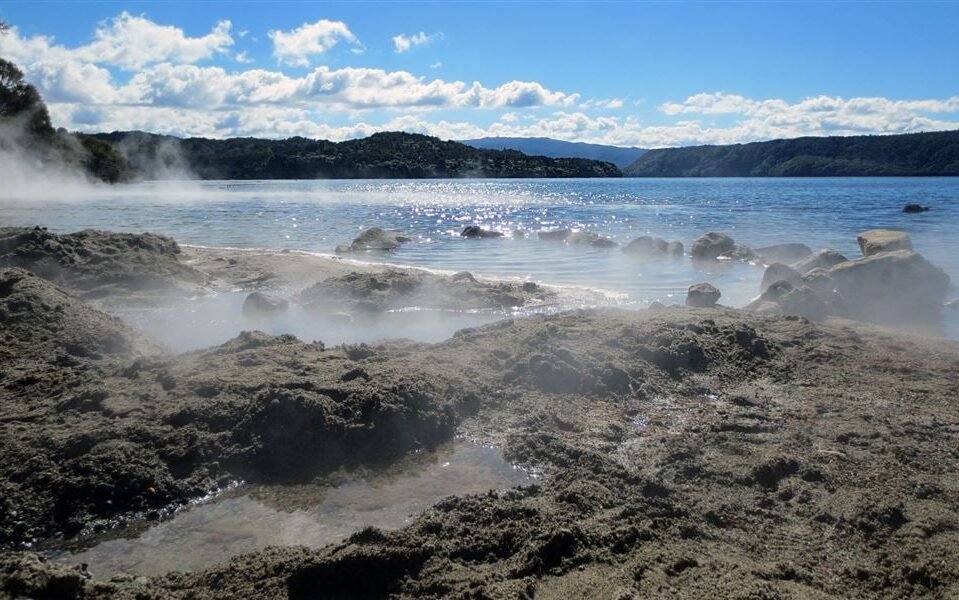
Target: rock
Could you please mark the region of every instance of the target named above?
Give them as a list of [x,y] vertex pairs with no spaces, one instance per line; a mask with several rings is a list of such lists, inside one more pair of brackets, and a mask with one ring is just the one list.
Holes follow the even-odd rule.
[[667,255],[674,256],[682,256],[684,249],[682,243],[677,241],[669,242],[663,239],[650,236],[641,236],[633,240],[622,249],[624,253],[644,258],[654,258]]
[[648,309],[651,310],[657,310],[664,309],[665,305],[661,302],[657,301],[654,301],[649,304]]
[[568,229],[558,229],[556,230],[540,231],[538,234],[538,238],[543,241],[565,241],[568,236],[573,232]]
[[949,283],[949,275],[912,250],[895,250],[841,263],[828,270],[828,275],[833,279],[836,291],[844,301],[844,316],[855,319],[894,324],[905,322],[926,322],[937,319],[944,301]]
[[736,247],[735,241],[727,235],[717,232],[708,232],[695,241],[692,246],[690,254],[695,259],[715,259],[722,255],[732,253]]
[[785,243],[753,249],[753,252],[762,260],[768,264],[773,263],[783,263],[788,264],[795,263],[807,257],[812,254],[812,250],[804,244],[798,243]]
[[475,225],[465,227],[460,236],[473,239],[498,238],[504,235],[502,232],[487,230]]
[[615,241],[609,238],[599,236],[589,244],[593,247],[602,248],[608,248],[617,247],[619,244]]
[[721,296],[720,290],[708,283],[698,283],[689,287],[686,300],[686,305],[694,307],[713,307]]
[[539,239],[545,241],[562,241],[571,245],[589,245],[595,247],[614,247],[618,245],[615,241],[591,232],[574,231],[567,229],[557,229],[559,230],[541,231],[538,235]]
[[524,282],[522,288],[524,292],[531,293],[538,291],[541,287],[539,285],[533,282]]
[[795,285],[785,280],[780,280],[773,283],[755,300],[745,307],[748,310],[765,314],[801,316],[814,320],[821,320],[830,313],[830,306],[811,289],[804,285],[799,284]]
[[827,269],[848,260],[845,256],[834,250],[830,249],[821,249],[802,260],[791,265],[793,269],[804,275],[816,268],[822,268]]
[[242,307],[242,314],[253,317],[271,315],[284,312],[288,309],[289,302],[284,298],[259,292],[253,292],[247,296]]
[[782,263],[774,262],[767,267],[764,273],[761,283],[760,292],[764,292],[774,283],[778,281],[786,281],[793,285],[797,285],[801,283],[803,278],[802,274],[790,267]]
[[803,284],[807,286],[822,297],[825,297],[835,292],[835,282],[829,274],[827,269],[821,268],[817,268],[811,270],[802,276]]
[[342,244],[335,247],[334,253],[338,254],[346,254],[352,252],[352,247],[347,244]]
[[364,231],[354,239],[350,246],[350,252],[381,252],[394,250],[404,243],[411,241],[411,238],[399,234],[395,232],[383,230],[379,227],[373,227]]
[[857,237],[857,241],[864,256],[868,257],[879,253],[900,250],[913,250],[910,238],[907,233],[899,231],[884,229],[876,229],[860,233]]
[[919,213],[929,211],[930,209],[929,207],[920,205],[920,204],[911,203],[904,206],[902,210],[903,213]]
[[450,277],[453,282],[463,281],[476,282],[475,277],[471,273],[466,271],[465,271],[455,273]]

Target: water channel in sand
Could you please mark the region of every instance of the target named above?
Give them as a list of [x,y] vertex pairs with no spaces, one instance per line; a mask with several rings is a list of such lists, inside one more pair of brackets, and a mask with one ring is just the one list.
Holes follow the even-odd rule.
[[534,482],[534,475],[504,460],[499,448],[458,440],[435,451],[420,453],[383,473],[364,478],[345,478],[337,485],[304,484],[296,485],[245,485],[224,493],[209,502],[191,506],[134,537],[110,539],[83,551],[50,553],[54,560],[71,565],[86,563],[90,571],[101,578],[119,574],[151,576],[173,571],[197,570],[225,561],[232,556],[261,549],[271,545],[300,545],[319,547],[339,541],[367,526],[389,529],[402,527],[418,514],[445,497],[501,490]]

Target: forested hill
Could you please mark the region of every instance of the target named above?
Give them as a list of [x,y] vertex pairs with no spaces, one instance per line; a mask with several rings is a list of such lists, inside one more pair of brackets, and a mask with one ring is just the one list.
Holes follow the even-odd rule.
[[327,178],[449,178],[472,177],[508,178],[573,177],[619,177],[620,169],[611,163],[582,159],[557,159],[527,155],[514,151],[498,151],[477,149],[463,144],[421,135],[395,132],[378,133],[366,138],[337,143],[296,137],[284,140],[241,138],[218,140],[202,138],[183,139],[140,132],[115,132],[91,136],[99,140],[109,142],[125,157],[134,176],[148,179],[163,178],[171,173],[188,172],[203,179],[304,179]]
[[489,137],[483,138],[459,141],[472,147],[486,149],[506,149],[519,151],[529,155],[538,155],[556,158],[567,157],[586,158],[596,160],[611,162],[622,169],[632,163],[647,151],[640,148],[615,146],[558,140],[549,138],[535,137]]
[[910,176],[959,175],[959,131],[880,136],[830,137],[808,137],[724,146],[701,146],[651,150],[624,169],[624,175],[642,177],[728,177],[803,176]]

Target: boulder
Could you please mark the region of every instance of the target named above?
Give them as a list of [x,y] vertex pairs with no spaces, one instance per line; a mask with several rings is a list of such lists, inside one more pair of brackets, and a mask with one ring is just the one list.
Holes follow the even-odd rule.
[[285,312],[288,308],[289,302],[284,298],[258,292],[253,292],[247,296],[242,307],[242,313],[247,316],[255,317],[260,316],[265,316]]
[[752,249],[754,253],[767,264],[774,263],[783,263],[788,264],[795,263],[807,257],[812,254],[812,250],[804,244],[798,243],[785,243]]
[[714,306],[721,296],[720,290],[708,283],[700,283],[689,286],[685,305],[693,307],[710,307]]
[[473,239],[496,238],[504,236],[502,232],[487,230],[475,225],[465,227],[460,236]]
[[643,258],[654,258],[664,256],[682,256],[684,248],[682,243],[677,241],[669,242],[663,239],[650,236],[641,236],[633,240],[622,249],[624,253]]
[[909,235],[904,232],[885,229],[876,229],[860,233],[857,237],[857,241],[862,252],[865,257],[871,256],[883,252],[913,249]]
[[574,231],[567,229],[557,229],[559,230],[542,231],[538,233],[539,239],[545,241],[561,241],[571,245],[589,245],[595,247],[616,247],[618,243],[608,238],[602,237],[595,233],[579,231]]
[[538,238],[543,241],[565,241],[568,236],[573,232],[568,229],[558,229],[556,230],[540,231],[538,234]]
[[920,205],[920,204],[911,203],[904,206],[902,210],[903,213],[919,213],[929,211],[929,207]]
[[690,254],[695,259],[715,259],[722,255],[730,254],[735,250],[736,246],[735,241],[727,235],[717,232],[708,232],[695,241],[692,246]]
[[949,283],[949,276],[913,250],[897,250],[884,252],[836,265],[827,271],[834,282],[835,289],[843,301],[843,316],[856,319],[893,324],[905,322],[925,322],[937,319],[944,302]]
[[804,285],[799,284],[795,285],[787,281],[779,280],[770,285],[758,298],[745,307],[745,309],[766,314],[802,316],[814,320],[821,320],[830,313],[830,306],[811,289]]
[[[396,232],[388,231],[384,230],[379,227],[372,227],[362,232],[353,241],[349,247],[349,252],[382,252],[394,250],[404,243],[411,241],[411,238],[401,235]],[[344,247],[340,246],[336,248],[339,253]]]
[[802,274],[806,274],[814,269],[820,268],[827,269],[848,260],[845,256],[834,250],[830,249],[822,249],[791,265],[793,269]]
[[774,283],[778,281],[786,281],[794,285],[801,284],[803,276],[797,271],[782,263],[774,262],[767,267],[764,273],[761,283],[760,292],[764,292]]

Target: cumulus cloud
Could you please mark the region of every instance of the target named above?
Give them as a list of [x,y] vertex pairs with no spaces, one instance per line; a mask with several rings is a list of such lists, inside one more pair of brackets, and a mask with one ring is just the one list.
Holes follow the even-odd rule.
[[421,31],[417,33],[409,35],[400,33],[392,38],[395,53],[403,53],[417,46],[426,45],[435,41],[443,39],[443,33],[440,32],[429,35]]
[[274,45],[274,55],[279,62],[295,66],[308,66],[310,62],[310,57],[323,54],[342,41],[352,44],[356,47],[360,47],[359,41],[344,22],[322,19],[314,23],[306,23],[298,28],[286,32],[272,29],[268,34]]

